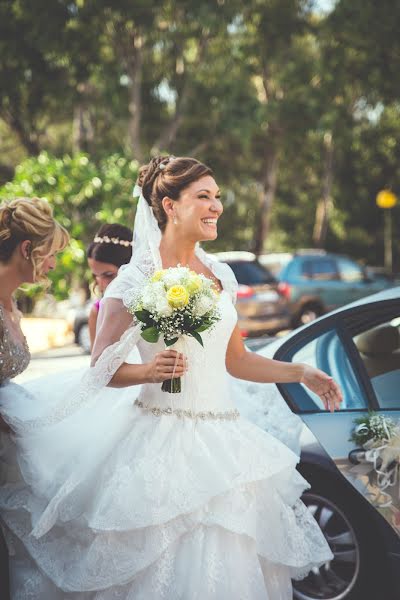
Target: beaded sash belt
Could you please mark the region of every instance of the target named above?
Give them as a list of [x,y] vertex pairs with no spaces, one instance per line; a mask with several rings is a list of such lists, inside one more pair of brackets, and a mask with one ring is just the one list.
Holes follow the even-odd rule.
[[203,412],[192,412],[191,410],[183,409],[173,409],[170,407],[149,407],[139,400],[135,400],[134,404],[144,411],[152,414],[155,416],[175,416],[181,419],[186,418],[197,420],[230,420],[230,421],[238,419],[240,415],[239,411],[235,409],[230,411],[220,412],[205,411]]

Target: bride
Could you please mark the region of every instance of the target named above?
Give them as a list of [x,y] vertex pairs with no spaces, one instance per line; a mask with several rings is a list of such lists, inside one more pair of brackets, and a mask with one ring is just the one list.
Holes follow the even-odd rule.
[[[228,266],[217,262],[200,248],[197,242],[215,239],[223,208],[212,170],[193,158],[157,157],[139,171],[140,197],[136,216],[132,259],[107,289],[100,310],[92,364],[78,385],[59,380],[55,388],[38,383],[35,391],[41,397],[27,399],[26,392],[1,399],[1,413],[14,431],[21,477],[9,483],[0,490],[0,509],[12,560],[13,599],[146,600],[289,600],[292,596],[291,578],[303,578],[312,568],[330,560],[333,556],[316,522],[299,498],[308,484],[295,469],[299,457],[277,439],[240,416],[229,392],[228,375],[256,382],[300,382],[318,394],[330,411],[340,407],[341,393],[335,382],[323,372],[303,364],[283,363],[246,352],[237,325],[235,306],[236,281]],[[220,294],[220,319],[214,328],[203,333],[204,350],[194,339],[186,339],[184,355],[164,348],[161,342],[150,344],[140,337],[140,326],[133,322],[123,303],[156,269],[172,267],[181,264],[212,279]],[[171,394],[161,391],[161,383],[173,376],[183,378],[183,393]],[[137,345],[143,364],[128,364],[126,358]],[[142,385],[136,399],[135,386]]]

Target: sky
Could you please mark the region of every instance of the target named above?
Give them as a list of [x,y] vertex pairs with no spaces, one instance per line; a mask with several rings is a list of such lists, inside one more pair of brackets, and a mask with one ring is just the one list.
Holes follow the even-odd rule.
[[315,4],[318,9],[321,13],[329,13],[333,8],[336,3],[336,0],[316,0]]

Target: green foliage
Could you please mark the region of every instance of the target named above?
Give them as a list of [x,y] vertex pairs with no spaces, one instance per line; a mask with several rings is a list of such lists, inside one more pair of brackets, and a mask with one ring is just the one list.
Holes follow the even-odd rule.
[[4,200],[18,196],[37,196],[46,198],[53,206],[55,217],[71,234],[71,242],[67,249],[59,256],[56,270],[50,276],[53,282],[53,290],[58,298],[65,298],[72,283],[79,282],[86,270],[85,248],[103,222],[116,222],[133,225],[136,203],[132,196],[132,189],[137,177],[138,163],[121,155],[115,154],[101,160],[97,164],[87,155],[81,153],[72,156],[68,155],[58,158],[43,152],[37,157],[28,158],[17,166],[14,179],[0,188],[0,199]]
[[[325,193],[329,198],[329,219],[324,244],[328,250],[339,251],[376,265],[383,262],[383,213],[375,204],[376,192],[387,186],[400,193],[399,38],[400,4],[385,0],[338,0],[330,14],[322,14],[313,0],[255,0],[226,2],[198,0],[116,0],[112,3],[97,0],[45,1],[11,0],[0,5],[0,88],[0,181],[12,180],[0,189],[1,198],[19,194],[46,196],[53,205],[58,219],[68,228],[74,241],[60,259],[54,278],[57,296],[62,298],[75,278],[81,278],[85,269],[84,249],[101,222],[133,223],[135,208],[131,193],[139,165],[131,157],[143,159],[162,150],[177,155],[194,155],[212,166],[223,193],[224,211],[217,241],[206,248],[212,251],[234,249],[290,250],[312,246],[317,207]],[[324,141],[328,135],[332,139],[333,165],[327,166]],[[400,269],[400,239],[394,239],[394,269]],[[394,232],[400,227],[400,208],[393,209]],[[268,221],[267,239],[258,234],[262,220]]]

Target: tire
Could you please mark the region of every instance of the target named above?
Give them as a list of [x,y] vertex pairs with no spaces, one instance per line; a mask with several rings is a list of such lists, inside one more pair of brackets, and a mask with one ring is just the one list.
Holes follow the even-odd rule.
[[301,308],[293,320],[293,327],[299,327],[303,325],[307,324],[313,321],[323,314],[324,312],[320,304],[310,302],[301,307]]
[[91,350],[89,327],[87,323],[83,323],[79,329],[76,336],[77,342],[80,347],[86,352],[84,353],[90,354]]
[[328,480],[319,475],[315,478],[305,475],[313,487],[303,495],[302,500],[310,509],[317,521],[334,554],[334,559],[320,568],[312,571],[304,580],[293,582],[293,600],[365,600],[390,599],[390,594],[376,585],[388,580],[383,561],[385,552],[379,542],[379,537],[366,507],[341,482]]

